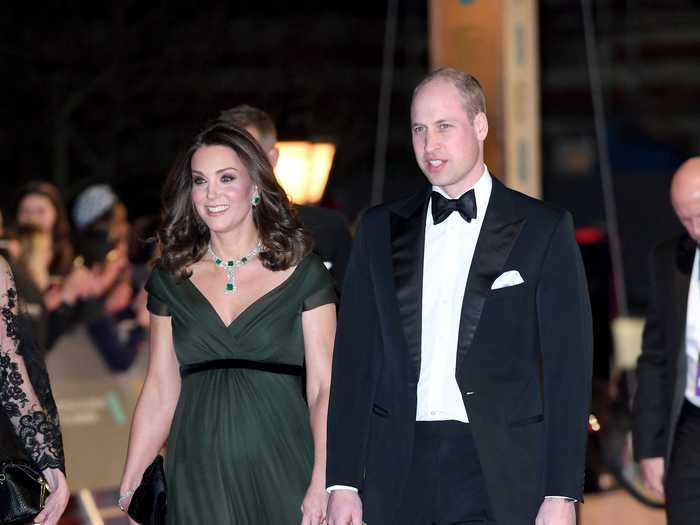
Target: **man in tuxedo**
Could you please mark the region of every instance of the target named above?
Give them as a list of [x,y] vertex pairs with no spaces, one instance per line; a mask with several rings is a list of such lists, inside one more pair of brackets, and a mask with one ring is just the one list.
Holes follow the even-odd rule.
[[359,226],[347,270],[334,353],[327,441],[328,520],[330,525],[425,525],[433,524],[574,525],[574,502],[582,497],[592,361],[591,317],[585,277],[569,213],[510,190],[492,176],[484,164],[484,141],[489,131],[483,92],[476,78],[448,67],[431,73],[415,89],[411,107],[411,131],[416,160],[432,187],[416,195],[368,210]]
[[650,268],[650,295],[641,355],[638,362],[638,385],[634,414],[634,449],[646,486],[659,497],[666,496],[669,525],[697,524],[700,516],[700,368],[698,362],[700,347],[700,283],[698,245],[700,238],[700,156],[685,161],[674,176],[671,188],[671,198],[674,209],[685,229],[684,233],[657,246],[652,253]]
[[[343,214],[336,210],[319,206],[297,205],[296,209],[302,223],[309,232],[314,241],[314,250],[321,258],[333,277],[339,292],[341,288],[349,256],[352,239],[347,221]],[[279,151],[276,146],[277,140],[277,133],[275,124],[269,114],[258,108],[247,105],[240,105],[221,112],[219,119],[223,121],[246,129],[261,145],[274,169],[279,157]]]

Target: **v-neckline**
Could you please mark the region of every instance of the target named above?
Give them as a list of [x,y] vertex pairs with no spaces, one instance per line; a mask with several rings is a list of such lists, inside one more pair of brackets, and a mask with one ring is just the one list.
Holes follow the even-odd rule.
[[208,308],[224,329],[228,330],[255,306],[271,295],[279,291],[294,279],[297,274],[300,267],[304,264],[308,257],[306,257],[299,262],[290,275],[277,285],[254,300],[247,306],[227,324],[221,316],[207,296],[193,283],[190,277],[184,280]]

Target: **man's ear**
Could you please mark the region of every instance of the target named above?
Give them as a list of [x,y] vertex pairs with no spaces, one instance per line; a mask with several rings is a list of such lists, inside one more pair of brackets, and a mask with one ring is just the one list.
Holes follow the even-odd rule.
[[486,114],[483,112],[479,112],[474,118],[473,124],[477,137],[480,141],[484,141],[488,134],[488,120]]
[[279,151],[277,147],[273,146],[267,153],[268,158],[273,168],[275,168],[278,161],[279,155]]

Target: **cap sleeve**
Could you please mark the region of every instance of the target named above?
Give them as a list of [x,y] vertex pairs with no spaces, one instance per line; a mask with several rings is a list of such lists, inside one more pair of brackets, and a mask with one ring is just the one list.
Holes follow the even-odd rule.
[[303,311],[308,311],[327,304],[338,304],[338,297],[335,288],[333,278],[321,261],[316,255],[310,255],[307,283],[303,305]]
[[165,286],[163,279],[162,270],[157,267],[155,267],[152,271],[145,285],[145,288],[148,294],[147,303],[147,309],[153,314],[159,316],[170,316],[171,312],[166,300]]

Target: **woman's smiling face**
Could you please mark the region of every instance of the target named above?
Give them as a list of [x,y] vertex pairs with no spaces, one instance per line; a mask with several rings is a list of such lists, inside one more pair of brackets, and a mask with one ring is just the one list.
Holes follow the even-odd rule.
[[211,232],[222,233],[233,230],[244,222],[252,213],[251,199],[256,189],[247,168],[236,153],[229,147],[217,145],[200,147],[192,156],[191,165],[192,187],[192,201],[196,211]]

